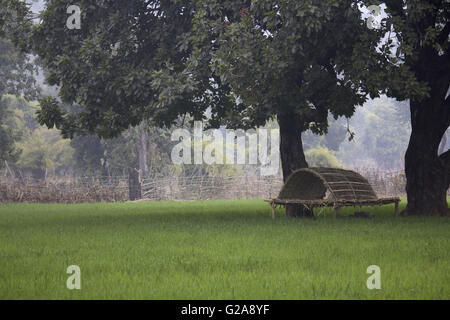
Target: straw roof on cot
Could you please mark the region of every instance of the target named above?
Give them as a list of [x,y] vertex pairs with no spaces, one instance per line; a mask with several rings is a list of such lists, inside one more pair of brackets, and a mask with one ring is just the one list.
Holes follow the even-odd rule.
[[377,201],[377,196],[367,179],[353,171],[334,168],[305,168],[293,172],[284,185],[278,197],[278,200],[323,200],[328,189],[329,194],[326,200],[334,202],[356,202]]
[[269,202],[272,208],[272,218],[275,219],[275,209],[277,205],[282,206],[286,206],[290,204],[297,204],[306,206],[313,210],[314,207],[323,206],[334,206],[334,217],[338,216],[339,208],[343,206],[360,206],[367,205],[371,206],[395,203],[394,211],[396,216],[398,216],[400,198],[396,197],[390,197],[378,198],[368,180],[363,177],[359,174],[353,171],[333,168],[305,168],[293,172],[288,178],[277,199],[264,200]]

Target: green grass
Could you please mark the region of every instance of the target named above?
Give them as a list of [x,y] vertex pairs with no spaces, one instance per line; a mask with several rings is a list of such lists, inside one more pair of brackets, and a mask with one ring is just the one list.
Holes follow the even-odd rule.
[[[342,209],[342,217],[333,220],[330,210],[321,214],[317,220],[287,219],[279,210],[276,221],[272,220],[269,205],[260,200],[234,201],[172,202],[64,205],[26,204],[0,205],[0,299],[450,299],[450,222],[449,218],[427,217],[393,218],[393,206],[366,209],[377,214],[375,219],[359,219],[346,217],[354,208]],[[81,267],[82,290],[68,290],[66,286],[68,265],[77,265]],[[369,265],[380,265],[382,286],[381,290],[368,290],[366,286],[367,275],[366,270]]]

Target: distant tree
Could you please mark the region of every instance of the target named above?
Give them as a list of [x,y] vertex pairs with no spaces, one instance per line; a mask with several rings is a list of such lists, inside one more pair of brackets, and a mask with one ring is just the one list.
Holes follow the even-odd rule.
[[334,122],[328,129],[327,135],[325,135],[323,140],[326,147],[330,150],[334,151],[338,151],[342,142],[344,141],[347,136],[348,131],[346,127],[338,122]]
[[20,133],[12,127],[7,126],[7,122],[11,115],[12,111],[8,106],[7,102],[3,97],[7,94],[21,95],[24,94],[28,98],[35,97],[36,93],[35,88],[35,82],[33,76],[34,67],[28,60],[26,55],[15,49],[11,41],[5,38],[0,38],[0,147],[0,168],[4,167],[5,161],[15,162],[18,158],[20,151],[16,146],[16,142],[20,139]]
[[0,0],[0,168],[4,167],[5,161],[15,162],[18,158],[21,150],[17,148],[16,143],[20,138],[21,134],[12,127],[7,125],[7,121],[11,120],[12,110],[8,108],[8,101],[2,98],[6,95],[10,94],[18,96],[23,95],[28,99],[35,98],[37,93],[34,76],[35,69],[28,56],[23,52],[15,48],[11,39],[22,39],[27,33],[27,23],[18,23],[24,21],[29,14],[28,8],[23,2]]
[[329,167],[338,168],[342,166],[340,162],[336,157],[333,151],[323,147],[316,147],[318,148],[313,148],[306,151],[305,154],[307,160],[310,165],[314,167]]
[[76,173],[88,176],[93,175],[104,174],[101,160],[104,156],[105,152],[105,148],[99,139],[95,136],[78,136],[73,138],[70,142],[71,147],[74,149],[73,160],[73,166]]
[[39,129],[33,131],[32,134],[23,138],[19,145],[23,151],[15,166],[27,174],[27,173],[31,174],[34,178],[42,179],[49,175],[61,174],[72,171],[71,170],[73,155],[73,149],[70,147],[69,140],[62,139],[59,133],[55,130],[48,130],[45,128],[39,127]]
[[[99,137],[90,135],[82,136],[76,136],[71,140],[70,144],[74,150],[74,166],[77,173],[88,175],[122,175],[127,172],[127,168],[136,168],[140,167],[139,162],[140,154],[142,153],[141,144],[141,127],[130,128],[115,138],[111,139],[100,139]],[[157,174],[159,175],[168,174],[171,165],[170,160],[171,147],[170,132],[168,129],[162,129],[154,127],[147,127],[149,138],[146,154],[146,163],[148,167],[148,174]]]
[[354,167],[375,167],[382,170],[393,170],[404,169],[404,155],[406,151],[411,130],[409,115],[409,111],[404,102],[400,102],[383,95],[379,98],[371,100],[364,104],[352,118],[348,123],[350,131],[355,134],[351,141],[346,140],[340,145],[340,149],[336,154],[337,158],[345,164]]
[[[24,52],[25,49],[23,43],[29,32],[31,26],[28,20],[30,12],[26,3],[19,1],[0,0],[0,97],[6,94],[20,95],[24,95],[27,100],[36,98],[38,92],[34,75],[36,71],[36,67],[31,61],[29,55]],[[20,49],[16,48],[15,45],[19,45]]]
[[[6,159],[1,159],[2,163],[7,160],[12,168],[20,169],[23,173],[32,175],[36,178],[43,178],[46,174],[63,173],[71,170],[71,166],[72,150],[69,145],[69,141],[62,139],[57,130],[48,130],[41,127],[34,118],[38,106],[36,102],[28,102],[22,97],[18,97],[11,95],[4,95],[1,101],[1,105],[7,110],[6,115],[1,117],[3,120],[1,129],[16,136],[12,139],[14,152]],[[8,143],[2,140],[0,146],[3,154],[12,148]],[[1,137],[5,136],[2,132]]]
[[364,153],[370,157],[377,163],[379,167],[387,169],[394,168],[403,168],[403,158],[405,153],[409,135],[412,127],[406,123],[402,123],[404,112],[400,105],[392,101],[377,100],[373,101],[371,111],[366,115],[364,120],[365,124],[365,131],[361,133],[360,137],[362,146],[364,146]]
[[16,145],[16,143],[20,138],[20,133],[14,128],[5,124],[10,120],[10,110],[8,110],[8,106],[3,99],[0,98],[0,169],[4,166],[6,161],[14,163],[19,158],[21,151]]
[[326,147],[328,149],[334,151],[339,151],[340,146],[345,140],[348,134],[346,126],[339,120],[335,120],[330,116],[328,120],[329,125],[328,127],[327,134],[323,135],[317,135],[310,131],[305,132],[301,135],[304,143],[305,150],[306,150],[320,146]]

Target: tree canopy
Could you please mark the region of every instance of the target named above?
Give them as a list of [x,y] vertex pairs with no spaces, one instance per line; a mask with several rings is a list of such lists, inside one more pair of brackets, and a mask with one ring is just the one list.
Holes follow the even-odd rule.
[[56,99],[46,98],[41,101],[42,108],[38,116],[39,121],[49,127],[57,126],[68,137],[72,137],[76,134],[90,133],[107,138],[115,137],[130,126],[136,126],[144,119],[153,119],[162,125],[171,123],[180,115],[186,113],[186,105],[193,99],[185,98],[171,105],[170,109],[159,108],[156,87],[164,85],[158,77],[161,69],[179,68],[185,59],[185,49],[180,48],[181,37],[189,31],[191,22],[190,8],[178,1],[162,1],[154,2],[134,0],[128,1],[112,1],[102,2],[82,1],[78,3],[82,13],[82,24],[80,30],[69,30],[63,22],[68,18],[66,10],[71,1],[59,0],[47,3],[46,9],[41,16],[42,22],[34,28],[30,39],[32,50],[38,54],[49,73],[47,80],[50,85],[60,86],[59,94],[62,102],[80,106],[76,113],[62,109]]
[[111,137],[146,118],[156,119],[159,123],[168,124],[187,112],[200,119],[207,108],[211,107],[213,116],[211,123],[217,125],[227,119],[229,123],[252,127],[263,124],[275,114],[294,111],[301,116],[306,129],[311,124],[320,132],[325,131],[329,109],[335,116],[351,116],[355,106],[364,102],[368,94],[377,96],[385,70],[393,69],[375,51],[380,35],[377,30],[368,30],[355,1],[259,1],[255,2],[243,1],[195,1],[188,4],[177,1],[128,1],[126,5],[120,1],[97,2],[81,1],[82,25],[81,30],[69,30],[62,22],[68,17],[66,9],[70,1],[59,0],[50,2],[42,16],[42,21],[33,31],[31,39],[33,49],[42,58],[49,73],[48,80],[51,85],[59,85],[62,102],[81,105],[84,109],[76,114],[65,112],[57,107],[57,101],[50,99],[43,100],[39,120],[49,126],[57,125],[68,135],[81,129],[106,137]]

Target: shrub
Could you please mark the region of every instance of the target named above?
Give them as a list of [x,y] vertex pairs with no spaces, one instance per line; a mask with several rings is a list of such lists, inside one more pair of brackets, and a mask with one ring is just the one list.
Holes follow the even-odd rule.
[[334,167],[334,168],[342,166],[340,162],[335,155],[334,152],[324,147],[317,147],[309,150],[305,152],[306,159],[310,167]]

